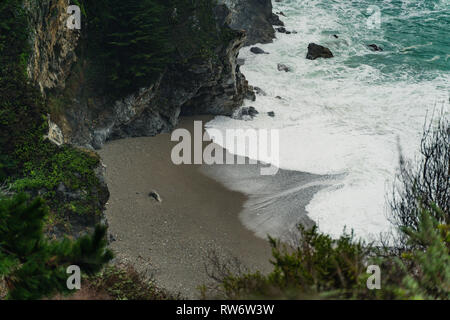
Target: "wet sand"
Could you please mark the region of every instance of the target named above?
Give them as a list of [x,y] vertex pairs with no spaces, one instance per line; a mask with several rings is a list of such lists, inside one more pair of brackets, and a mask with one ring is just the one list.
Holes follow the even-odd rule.
[[[195,298],[199,293],[197,287],[202,284],[211,282],[205,271],[204,265],[208,262],[207,257],[208,250],[215,250],[222,256],[237,256],[248,268],[265,272],[271,271],[270,259],[271,253],[267,240],[256,237],[252,232],[245,228],[239,219],[239,215],[247,198],[244,194],[229,190],[220,183],[200,172],[198,165],[173,165],[170,156],[172,148],[176,143],[170,141],[170,134],[162,134],[155,137],[133,138],[110,142],[99,152],[106,167],[106,178],[111,195],[106,212],[110,233],[117,239],[110,244],[119,259],[126,259],[135,264],[138,269],[152,275],[158,284],[171,291],[180,292],[184,297]],[[153,190],[157,191],[162,199],[161,204],[148,195]],[[191,127],[192,119],[186,119],[180,124],[184,127]]]

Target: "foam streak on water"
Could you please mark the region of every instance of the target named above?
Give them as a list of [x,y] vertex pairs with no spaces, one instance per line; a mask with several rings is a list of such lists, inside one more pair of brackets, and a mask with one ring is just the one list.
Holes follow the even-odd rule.
[[[320,174],[343,174],[343,178],[336,184],[317,193],[307,207],[308,215],[319,224],[320,229],[335,236],[341,233],[344,227],[353,228],[356,234],[366,238],[387,230],[389,224],[386,217],[386,197],[398,163],[398,140],[406,157],[415,158],[426,114],[431,112],[435,106],[449,114],[450,52],[450,2],[446,0],[410,0],[406,1],[372,0],[359,1],[303,0],[286,0],[281,3],[274,3],[275,11],[282,11],[288,16],[284,19],[287,30],[296,30],[297,34],[286,35],[278,33],[274,43],[260,46],[270,55],[254,55],[245,47],[239,56],[247,61],[241,69],[251,84],[264,90],[267,96],[258,95],[257,102],[246,102],[262,113],[253,121],[239,121],[224,117],[218,117],[209,123],[210,127],[221,129],[232,128],[280,128],[280,168]],[[309,42],[319,43],[330,48],[335,55],[333,59],[305,60]],[[380,7],[382,21],[380,29],[369,29],[366,23],[369,16],[366,11],[371,4]],[[380,53],[371,52],[366,45],[376,43],[385,49]],[[277,71],[277,63],[284,63],[293,69],[287,73]],[[269,111],[275,111],[275,119],[264,114]]]

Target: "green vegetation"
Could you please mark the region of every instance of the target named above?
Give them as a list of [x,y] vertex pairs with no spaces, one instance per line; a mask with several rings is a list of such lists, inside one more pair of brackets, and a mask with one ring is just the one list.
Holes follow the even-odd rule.
[[[48,130],[46,114],[47,108],[39,91],[30,84],[26,72],[26,62],[29,54],[27,18],[25,14],[20,1],[8,0],[0,4],[0,140],[0,184],[7,184],[12,191],[25,191],[33,195],[41,194],[51,207],[52,215],[61,218],[65,213],[88,214],[93,215],[98,214],[101,206],[99,197],[103,197],[101,193],[100,183],[94,172],[99,163],[98,156],[67,146],[58,147],[44,138]],[[77,198],[69,201],[61,201],[56,192],[57,188],[61,183],[69,190],[79,190],[81,195]]]
[[[442,114],[434,119],[425,126],[425,131],[420,144],[420,149],[422,160],[414,165],[402,158],[400,160],[400,169],[396,179],[399,183],[394,184],[392,199],[389,203],[392,211],[391,218],[392,223],[399,229],[411,229],[418,232],[422,212],[423,208],[433,215],[433,218],[443,225],[450,225],[450,198],[449,194],[450,186],[450,181],[449,177],[450,171],[450,132],[448,115]],[[411,245],[408,241],[410,233],[401,232],[397,242],[402,245],[405,249],[409,249]],[[446,214],[439,214],[439,211],[433,210],[436,205]]]
[[106,249],[106,227],[98,226],[92,236],[84,236],[76,241],[65,239],[61,241],[50,241],[45,238],[43,231],[44,220],[48,210],[43,200],[37,198],[31,201],[23,193],[10,198],[0,197],[0,277],[7,285],[8,293],[6,298],[13,299],[38,299],[51,296],[57,293],[70,293],[66,283],[68,276],[66,272],[68,266],[73,265],[79,266],[81,270],[87,274],[93,274],[99,271],[112,257],[112,253]]
[[88,278],[86,283],[89,287],[89,291],[94,293],[95,296],[101,296],[102,293],[106,295],[108,299],[121,300],[170,300],[179,299],[179,296],[175,296],[157,287],[153,281],[149,280],[147,276],[136,271],[132,265],[112,265],[106,267],[99,273]]
[[9,175],[15,172],[21,167],[14,154],[18,147],[25,144],[35,144],[40,135],[44,133],[44,119],[45,109],[38,92],[28,85],[26,70],[26,62],[29,52],[27,41],[28,36],[27,19],[19,1],[7,0],[0,4],[0,121],[0,183]]
[[[274,270],[269,275],[263,275],[259,272],[238,274],[234,271],[226,273],[215,279],[219,281],[217,287],[204,289],[203,296],[230,299],[450,299],[450,226],[440,226],[432,216],[434,214],[443,214],[441,210],[435,207],[436,212],[422,211],[419,230],[411,231],[409,241],[413,244],[421,243],[426,245],[426,249],[403,252],[400,256],[392,255],[387,248],[379,248],[356,241],[351,235],[345,234],[335,240],[315,229],[303,232],[298,244],[290,248],[274,240],[271,240]],[[381,270],[381,290],[368,290],[366,284],[369,276],[366,272],[367,265],[379,265]],[[216,269],[233,271],[217,263]]]

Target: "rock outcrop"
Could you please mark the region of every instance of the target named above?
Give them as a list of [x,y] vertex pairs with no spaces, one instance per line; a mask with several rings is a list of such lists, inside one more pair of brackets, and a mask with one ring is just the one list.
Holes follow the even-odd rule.
[[[196,114],[233,115],[242,105],[244,99],[255,100],[255,93],[241,72],[237,59],[241,47],[249,43],[270,42],[274,36],[273,25],[282,25],[277,16],[272,14],[271,0],[223,0],[213,9],[217,33],[224,28],[230,29],[224,42],[214,47],[210,57],[192,58],[182,63],[171,63],[160,75],[158,79],[126,96],[112,99],[116,95],[99,89],[90,79],[92,64],[82,47],[87,28],[69,29],[66,24],[69,17],[67,9],[73,0],[23,0],[29,19],[31,53],[27,67],[28,77],[39,88],[49,107],[48,123],[49,131],[45,137],[57,145],[69,144],[97,157],[91,150],[101,148],[106,140],[138,136],[151,136],[171,130],[177,123],[180,114]],[[69,210],[63,210],[59,214],[71,230],[56,226],[48,232],[50,236],[61,237],[69,232],[74,237],[90,229],[99,222],[105,222],[102,213],[110,193],[104,180],[104,169],[99,158],[98,166],[92,169],[98,181],[87,189],[78,187],[74,188],[61,182],[55,189],[56,201],[63,204],[75,201],[85,202],[91,199],[87,204],[91,213],[87,215],[74,214]],[[250,118],[258,114],[254,108],[243,109],[243,114]],[[42,189],[32,196],[51,191]]]
[[[136,136],[151,136],[171,130],[177,123],[180,114],[198,114],[231,115],[235,109],[241,106],[245,98],[254,99],[255,95],[239,68],[237,61],[239,51],[246,41],[246,33],[242,30],[234,30],[228,42],[216,46],[213,57],[201,59],[192,59],[187,63],[170,65],[153,84],[112,102],[107,95],[99,95],[88,81],[89,63],[77,50],[80,40],[80,31],[66,28],[68,0],[51,0],[35,1],[27,0],[27,7],[30,13],[32,30],[30,38],[33,51],[28,67],[30,77],[41,89],[44,95],[51,93],[50,101],[52,113],[53,129],[61,133],[63,142],[90,148],[101,148],[106,140]],[[232,12],[222,3],[215,7],[214,12],[217,29],[230,26],[233,17]]]
[[245,30],[247,34],[247,38],[245,42],[246,47],[257,43],[271,43],[275,37],[275,31],[272,25],[280,26],[284,25],[277,15],[273,13],[272,0],[219,0],[219,3],[226,4],[231,11],[231,18],[230,25],[233,29],[240,30],[238,29]]
[[252,53],[257,54],[266,54],[266,52],[262,49],[258,47],[251,47],[250,50]]
[[330,49],[327,48],[323,46],[315,44],[316,43],[310,43],[308,47],[308,52],[306,58],[310,60],[314,60],[318,58],[332,58],[333,54]]
[[40,1],[27,0],[23,1],[28,13],[30,24],[30,39],[32,51],[28,66],[28,73],[29,77],[40,89],[43,94],[50,90],[56,89],[60,90],[64,89],[66,80],[69,76],[72,66],[77,58],[75,52],[81,33],[79,30],[66,28],[65,24],[69,16],[66,11],[68,6],[69,1],[65,0],[58,0],[54,1],[44,0]]
[[371,50],[376,52],[379,51],[383,51],[383,49],[377,45],[375,44],[369,44],[368,46]]
[[279,63],[277,66],[278,71],[290,72],[291,70],[291,68],[284,64]]
[[240,120],[248,121],[251,120],[259,114],[259,113],[254,107],[250,106],[251,107],[242,107],[236,110],[232,116],[233,119]]

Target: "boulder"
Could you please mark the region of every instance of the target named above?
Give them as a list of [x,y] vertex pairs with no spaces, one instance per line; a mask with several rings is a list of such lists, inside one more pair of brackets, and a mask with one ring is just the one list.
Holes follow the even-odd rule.
[[371,49],[371,50],[376,52],[383,51],[383,49],[377,45],[375,44],[371,44],[367,46]]
[[258,47],[251,47],[250,50],[252,53],[257,54],[269,54],[266,52],[262,49]]
[[292,70],[287,66],[284,64],[279,63],[277,66],[278,71],[283,71],[288,72]]
[[333,54],[330,49],[327,48],[323,46],[315,44],[316,43],[310,43],[308,47],[308,52],[306,58],[310,60],[314,60],[318,58],[330,58],[334,57]]
[[258,87],[254,87],[254,90],[256,94],[260,95],[265,96],[267,95],[265,91]]
[[229,24],[232,29],[239,30],[245,30],[247,37],[245,41],[245,46],[253,45],[257,43],[271,43],[275,37],[275,31],[273,25],[282,26],[283,22],[273,12],[272,0],[219,0],[218,3],[227,5],[231,12],[231,16],[229,18]]
[[149,193],[149,197],[151,197],[155,199],[156,201],[161,202],[162,202],[162,200],[159,194],[154,190],[153,190]]
[[253,107],[251,106],[249,107],[243,107],[239,109],[233,114],[232,118],[238,120],[242,120],[246,121],[251,120],[257,115],[260,113]]

